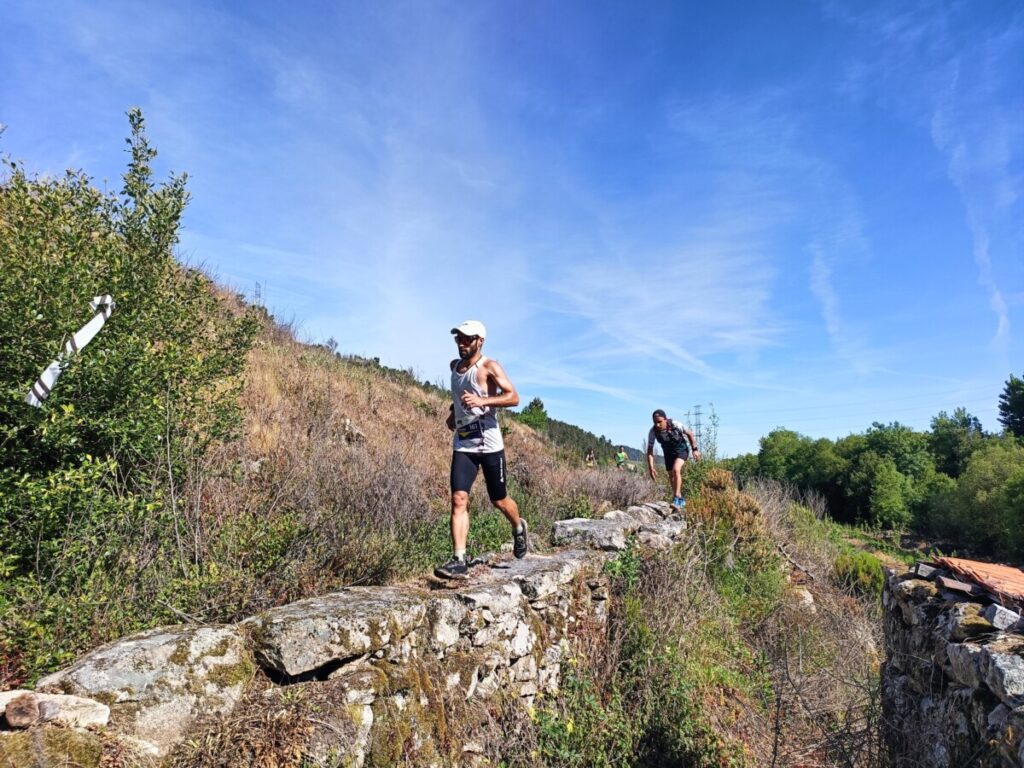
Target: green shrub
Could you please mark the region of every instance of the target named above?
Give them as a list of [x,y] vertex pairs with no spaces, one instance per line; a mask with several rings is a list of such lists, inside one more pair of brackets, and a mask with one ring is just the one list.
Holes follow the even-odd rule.
[[880,561],[872,554],[860,551],[852,551],[838,554],[834,563],[836,578],[841,585],[862,595],[881,596],[884,581],[884,576]]
[[[34,672],[45,671],[81,648],[160,618],[162,609],[145,605],[158,594],[182,609],[184,596],[157,585],[168,578],[187,578],[197,563],[186,542],[197,539],[177,501],[190,469],[212,443],[230,438],[241,422],[237,398],[246,355],[256,328],[254,319],[227,306],[205,274],[181,267],[172,253],[187,198],[184,175],[155,186],[150,165],[156,153],[146,142],[141,112],[129,112],[131,157],[120,196],[99,191],[83,173],[69,172],[62,178],[32,178],[11,160],[0,183],[0,412],[0,517],[6,530],[0,540],[0,565],[9,581],[0,614],[0,640],[25,650],[26,663]],[[57,356],[67,338],[92,317],[91,297],[110,293],[117,309],[86,350],[68,359],[62,376],[42,408],[26,405],[25,395],[42,369]]]

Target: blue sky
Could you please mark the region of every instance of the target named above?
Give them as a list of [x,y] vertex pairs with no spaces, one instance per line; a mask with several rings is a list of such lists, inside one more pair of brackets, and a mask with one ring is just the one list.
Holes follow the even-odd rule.
[[606,3],[578,2],[213,3],[64,2],[6,0],[1,7],[0,150],[43,174],[79,167],[116,190],[126,161],[127,108],[143,108],[160,175],[187,171],[192,200],[185,218],[180,256],[250,296],[257,281],[277,318],[296,321],[305,340],[336,339],[341,351],[369,355],[439,382],[455,352],[448,329],[465,318],[483,319],[490,331],[485,351],[502,361],[524,399],[541,396],[551,415],[637,447],[657,406],[680,418],[697,404],[717,412],[720,454],[756,451],[758,439],[778,425],[829,439],[864,430],[875,420],[926,429],[935,413],[964,406],[995,431],[997,398],[1009,374],[1024,371],[1024,5],[1006,0],[959,2]]

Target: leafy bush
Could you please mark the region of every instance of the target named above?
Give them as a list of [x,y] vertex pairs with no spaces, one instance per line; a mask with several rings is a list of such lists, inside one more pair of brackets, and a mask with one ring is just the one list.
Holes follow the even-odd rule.
[[[156,153],[147,143],[141,113],[129,112],[131,157],[120,196],[103,193],[83,174],[69,171],[62,179],[33,179],[11,160],[0,186],[0,352],[0,516],[6,531],[0,542],[0,563],[9,581],[0,602],[0,637],[23,652],[28,668],[40,671],[66,660],[75,650],[154,620],[151,599],[178,602],[173,588],[145,583],[144,574],[186,578],[196,564],[186,553],[178,495],[190,463],[211,445],[232,435],[241,421],[237,398],[245,356],[256,327],[252,319],[228,306],[201,272],[180,267],[172,251],[187,198],[184,175],[158,186],[153,183],[150,164]],[[27,406],[25,396],[39,372],[57,356],[65,340],[91,317],[90,298],[110,293],[118,304],[111,318],[85,351],[66,361],[66,370],[42,408]]]
[[989,441],[971,455],[964,471],[956,482],[956,488],[939,502],[940,517],[950,534],[965,542],[1002,557],[1024,558],[1024,453],[1024,446],[1015,438],[1006,437]]

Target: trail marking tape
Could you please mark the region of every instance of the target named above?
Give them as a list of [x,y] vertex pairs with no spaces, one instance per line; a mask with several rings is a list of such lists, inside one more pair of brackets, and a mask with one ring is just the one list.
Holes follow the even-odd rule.
[[98,333],[112,313],[115,303],[110,295],[101,295],[93,298],[89,306],[97,313],[67,341],[62,352],[42,373],[33,385],[26,398],[26,402],[30,405],[38,407],[47,399],[57,380],[75,352],[80,352]]

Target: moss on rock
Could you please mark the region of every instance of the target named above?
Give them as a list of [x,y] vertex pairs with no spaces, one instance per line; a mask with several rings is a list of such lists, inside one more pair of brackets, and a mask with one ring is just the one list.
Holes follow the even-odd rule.
[[94,733],[52,726],[48,726],[0,736],[0,768],[50,768],[54,766],[75,766],[79,768],[100,768],[102,756],[102,745],[100,736]]

